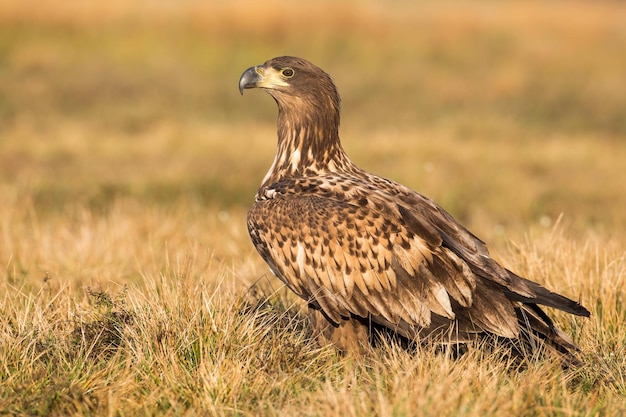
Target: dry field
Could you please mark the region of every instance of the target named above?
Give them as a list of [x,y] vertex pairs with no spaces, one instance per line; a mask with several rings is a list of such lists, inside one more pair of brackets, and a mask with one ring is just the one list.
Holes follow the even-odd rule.
[[[5,0],[0,8],[0,415],[179,416],[211,415],[482,416],[618,416],[626,414],[626,7],[621,2],[463,2],[319,2],[308,5],[273,1],[81,2]],[[391,342],[364,359],[338,355],[332,348],[318,348],[309,338],[301,304],[274,279],[250,243],[245,228],[245,211],[274,155],[276,110],[271,98],[255,90],[240,98],[236,83],[243,69],[281,54],[300,55],[320,65],[333,75],[343,98],[342,136],[346,150],[361,167],[406,184],[436,200],[489,244],[496,258],[517,272],[583,302],[593,313],[589,320],[548,312],[582,346],[583,367],[566,370],[547,358],[535,358],[519,364],[473,345],[459,358],[425,349],[410,353]]]

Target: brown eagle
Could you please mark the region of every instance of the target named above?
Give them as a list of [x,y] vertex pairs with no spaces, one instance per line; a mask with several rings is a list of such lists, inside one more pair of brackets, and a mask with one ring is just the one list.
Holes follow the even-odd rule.
[[321,344],[332,343],[342,350],[362,352],[368,349],[374,328],[387,329],[411,340],[444,343],[466,342],[483,334],[517,341],[521,339],[543,340],[567,356],[579,349],[568,336],[556,328],[540,304],[580,316],[590,316],[589,311],[578,303],[504,268],[491,258],[485,244],[431,200],[400,184],[366,172],[355,165],[345,153],[339,140],[340,98],[331,77],[318,67],[303,59],[283,55],[246,70],[240,78],[239,89],[262,88],[272,96],[278,105],[278,141],[277,154],[256,195],[254,204],[248,214],[248,229],[253,243],[274,274],[307,303],[313,332]]

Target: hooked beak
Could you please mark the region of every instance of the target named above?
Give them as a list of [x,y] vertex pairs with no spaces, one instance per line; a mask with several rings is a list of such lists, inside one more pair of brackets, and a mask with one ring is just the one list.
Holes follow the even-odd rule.
[[251,67],[244,71],[240,78],[239,83],[239,90],[242,96],[245,89],[255,88],[259,86],[258,83],[263,80],[263,68],[260,66]]

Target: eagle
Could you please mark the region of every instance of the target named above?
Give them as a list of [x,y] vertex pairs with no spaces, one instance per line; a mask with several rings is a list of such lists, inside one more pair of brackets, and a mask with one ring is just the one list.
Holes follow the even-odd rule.
[[486,335],[514,342],[524,340],[546,342],[564,355],[573,355],[579,348],[568,335],[558,329],[540,306],[547,306],[579,316],[589,316],[590,312],[579,303],[554,292],[507,269],[490,257],[486,244],[430,199],[403,185],[360,169],[349,159],[339,140],[340,98],[334,82],[326,72],[308,61],[297,57],[281,56],[245,70],[239,79],[239,90],[261,88],[271,95],[278,106],[277,135],[277,154],[259,189],[247,217],[247,225],[253,245],[274,274],[292,291],[306,302],[313,335],[321,345],[333,345],[343,352],[367,353],[377,329],[416,343],[462,344]]

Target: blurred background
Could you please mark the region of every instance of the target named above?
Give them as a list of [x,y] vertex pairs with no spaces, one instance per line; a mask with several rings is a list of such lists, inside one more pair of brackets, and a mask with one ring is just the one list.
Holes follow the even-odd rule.
[[278,55],[296,55],[310,60],[332,75],[343,98],[342,139],[347,152],[360,167],[401,182],[434,199],[482,236],[535,224],[549,228],[561,214],[574,230],[622,234],[626,219],[626,4],[622,2],[506,2],[323,1],[306,3],[270,1],[124,1],[90,2],[4,0],[0,5],[0,205],[26,201],[39,216],[77,206],[104,213],[116,201],[131,200],[150,205],[190,204],[224,213],[244,213],[274,156],[276,107],[271,98],[257,90],[239,94],[236,82],[244,69]]

